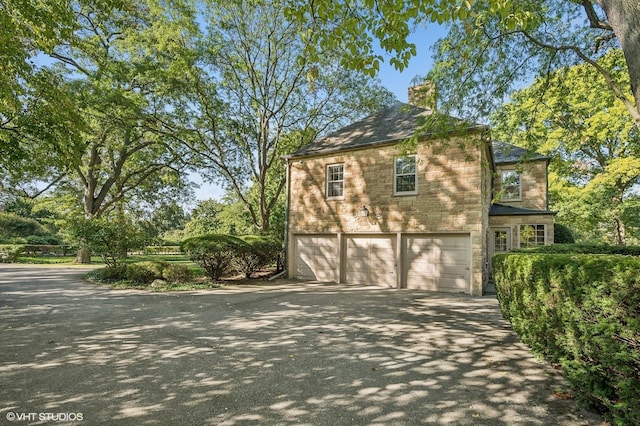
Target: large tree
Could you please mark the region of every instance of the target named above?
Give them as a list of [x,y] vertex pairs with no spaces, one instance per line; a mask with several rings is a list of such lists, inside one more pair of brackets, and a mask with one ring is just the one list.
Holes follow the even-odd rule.
[[285,18],[285,2],[277,0],[258,0],[250,2],[236,0],[225,2],[208,1],[203,11],[206,28],[197,46],[198,59],[195,66],[186,76],[188,80],[181,88],[181,103],[175,105],[174,112],[185,124],[172,132],[191,150],[196,167],[207,170],[209,178],[223,183],[244,204],[257,228],[262,232],[268,232],[272,214],[282,196],[285,180],[282,156],[307,143],[317,136],[390,103],[392,95],[373,80],[358,72],[353,72],[340,67],[335,48],[325,51],[323,57],[312,61],[305,56],[311,40],[301,38],[301,34],[324,29],[319,23],[305,26]]
[[[545,78],[541,78],[528,88],[512,93],[510,102],[502,107],[492,120],[494,138],[510,142],[551,156],[550,179],[551,208],[558,211],[557,220],[570,226],[586,239],[602,239],[621,244],[633,239],[637,231],[637,219],[640,215],[637,185],[640,181],[640,131],[626,112],[625,107],[607,88],[607,80],[589,64],[581,64],[563,68]],[[610,70],[609,74],[616,83],[622,86],[628,83],[629,78],[621,50],[612,50],[598,60],[598,65]]]
[[[35,42],[27,43],[26,51],[35,58],[31,68],[25,68],[15,80],[23,85],[14,98],[23,103],[15,118],[2,119],[5,139],[18,141],[11,146],[17,163],[0,162],[13,173],[3,178],[5,188],[16,182],[37,181],[36,185],[22,186],[23,195],[36,195],[44,187],[42,182],[46,175],[52,176],[49,184],[67,189],[76,187],[83,216],[87,219],[98,218],[116,209],[125,210],[126,203],[136,199],[136,204],[153,199],[159,200],[168,192],[167,188],[186,188],[179,171],[181,154],[171,139],[164,136],[162,128],[169,104],[170,88],[176,85],[187,64],[173,58],[172,52],[180,49],[194,27],[194,11],[178,0],[167,2],[147,1],[133,3],[113,1],[97,2],[69,1],[65,10],[71,23],[63,20],[64,37],[54,34],[46,48]],[[36,97],[37,91],[31,88],[37,75],[58,77],[57,85],[44,84],[47,96]],[[43,120],[52,109],[59,109],[80,118],[75,122],[63,116],[64,112],[52,111],[51,123]],[[14,21],[20,21],[22,9],[30,10],[28,6],[18,7],[12,4],[11,10],[17,12]],[[85,250],[79,254],[79,260],[88,261],[87,254]],[[26,38],[33,41],[35,36],[27,34]],[[45,130],[48,124],[55,131]]]
[[[587,64],[603,77],[606,84],[603,88],[613,94],[624,106],[636,125],[640,127],[640,113],[634,96],[638,96],[637,87],[640,80],[638,57],[628,50],[628,45],[633,44],[633,38],[623,27],[613,31],[614,25],[625,26],[620,22],[609,22],[603,10],[590,1],[577,2],[556,0],[549,0],[542,2],[514,2],[509,10],[498,13],[491,11],[491,1],[481,1],[474,4],[468,17],[452,24],[448,36],[437,43],[434,50],[436,66],[430,75],[436,82],[446,106],[467,115],[477,114],[474,118],[483,117],[495,110],[508,96],[513,88],[531,81],[532,76],[543,77],[564,66]],[[622,45],[630,78],[623,83],[615,79],[616,68],[607,68],[607,63],[597,61],[606,53]],[[628,17],[637,21],[638,5],[636,1],[634,9],[630,8]]]
[[[376,42],[392,56],[391,63],[401,70],[416,53],[416,46],[407,40],[413,25],[435,23],[452,25],[449,35],[437,45],[436,58],[440,63],[431,77],[437,80],[441,100],[450,103],[446,107],[476,118],[494,110],[511,90],[524,79],[530,80],[532,74],[541,75],[565,65],[582,62],[590,64],[607,80],[607,86],[625,105],[627,111],[640,128],[640,33],[637,29],[640,21],[640,3],[636,0],[546,0],[542,1],[516,0],[426,0],[407,2],[392,2],[377,0],[318,0],[311,2],[292,0],[287,12],[301,23],[324,22],[333,29],[328,32],[310,32],[304,35],[315,39],[309,51],[310,58],[318,57],[324,48],[339,45],[344,48],[343,65],[375,72],[384,57],[376,51]],[[608,79],[610,71],[597,65],[597,58],[609,49],[622,47],[630,77],[630,85],[623,87]]]

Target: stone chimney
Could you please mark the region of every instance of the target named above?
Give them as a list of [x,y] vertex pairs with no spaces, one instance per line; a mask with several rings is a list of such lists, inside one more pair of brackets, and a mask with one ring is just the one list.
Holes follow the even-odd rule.
[[436,107],[437,99],[435,85],[426,79],[422,84],[417,84],[408,88],[408,103],[415,106],[427,109],[431,112],[436,112]]

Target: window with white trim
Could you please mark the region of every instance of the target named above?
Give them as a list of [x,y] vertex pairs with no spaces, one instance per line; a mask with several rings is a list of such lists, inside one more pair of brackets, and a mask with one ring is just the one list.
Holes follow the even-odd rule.
[[502,201],[521,201],[521,177],[520,173],[515,170],[506,170],[502,171],[501,180],[502,197],[501,198]]
[[519,234],[519,246],[522,248],[531,247],[545,244],[545,225],[520,225]]
[[505,252],[509,251],[509,241],[508,230],[500,229],[494,231],[494,252],[497,253]]
[[335,164],[327,166],[326,177],[326,197],[330,199],[333,198],[342,198],[344,195],[344,164]]
[[416,155],[409,155],[407,156],[399,157],[395,159],[394,172],[394,194],[402,195],[403,194],[417,194],[417,180]]

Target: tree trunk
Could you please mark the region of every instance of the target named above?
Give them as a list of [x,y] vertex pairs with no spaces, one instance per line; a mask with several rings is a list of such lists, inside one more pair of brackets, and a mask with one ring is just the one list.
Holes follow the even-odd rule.
[[83,264],[90,264],[91,262],[91,255],[89,251],[86,247],[80,247],[75,258],[74,263]]
[[620,44],[626,60],[630,77],[631,88],[635,101],[637,114],[634,117],[637,126],[640,130],[640,31],[637,29],[640,21],[640,2],[637,0],[596,0],[605,13],[607,17],[608,22],[612,28]]
[[615,218],[614,221],[614,232],[615,244],[618,245],[625,245],[625,234],[624,223],[619,219],[621,218]]

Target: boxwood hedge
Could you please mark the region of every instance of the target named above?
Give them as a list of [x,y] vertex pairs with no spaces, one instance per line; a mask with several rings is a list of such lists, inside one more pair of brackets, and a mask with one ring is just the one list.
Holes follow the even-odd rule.
[[617,424],[640,424],[640,258],[621,255],[513,253],[496,255],[493,260],[493,270],[498,299],[503,313],[524,342],[536,353],[550,362],[560,364],[578,397],[601,410]]
[[236,254],[235,260],[235,264],[239,272],[243,273],[246,278],[250,278],[251,274],[268,265],[275,263],[278,256],[282,250],[282,244],[274,239],[266,236],[252,235],[247,235],[238,237],[247,244],[240,246]]
[[193,262],[199,265],[212,280],[217,281],[222,275],[233,267],[233,263],[239,250],[247,244],[244,241],[234,236],[221,234],[208,234],[189,238],[183,241],[181,245],[181,250],[186,253]]

